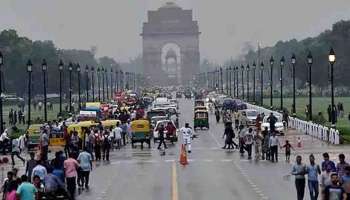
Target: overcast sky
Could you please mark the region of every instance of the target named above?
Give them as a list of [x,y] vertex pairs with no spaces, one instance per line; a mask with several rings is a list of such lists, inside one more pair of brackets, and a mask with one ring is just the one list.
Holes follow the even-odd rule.
[[[120,61],[126,61],[142,53],[142,41],[140,35],[142,28],[142,23],[147,19],[147,10],[154,10],[165,4],[165,0],[0,0],[0,29],[14,28],[21,34],[35,40],[52,40],[60,48],[67,48],[88,49],[92,46],[98,46],[98,56],[108,55]],[[201,58],[207,58],[217,62],[221,62],[229,58],[239,55],[248,43],[255,45],[259,42],[264,46],[272,45],[279,40],[287,40],[293,38],[301,39],[310,36],[314,36],[325,29],[329,29],[333,23],[341,19],[350,19],[350,0],[176,0],[177,4],[187,9],[194,9],[194,19],[198,20],[201,33],[200,40]]]

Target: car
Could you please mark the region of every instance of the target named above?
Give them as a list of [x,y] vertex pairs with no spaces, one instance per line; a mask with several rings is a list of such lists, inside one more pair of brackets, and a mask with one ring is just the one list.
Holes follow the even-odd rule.
[[167,117],[169,116],[155,116],[150,119],[151,125],[153,127],[155,127],[158,121],[162,121],[170,119]]
[[169,122],[173,124],[174,127],[176,127],[174,122],[171,120],[160,120],[160,122],[159,120],[153,130],[153,136],[154,142],[158,141],[159,139],[159,135],[158,130],[161,125],[163,125],[165,128],[164,133],[166,141],[167,140],[171,141],[173,144],[173,142],[177,142],[178,140],[178,129],[176,129],[175,134],[176,135],[168,135],[167,132],[166,127]]
[[257,110],[251,109],[244,109],[246,110],[242,110],[239,112],[244,113],[242,112],[246,113],[247,119],[248,117],[248,125],[250,126],[254,126],[256,125],[256,121],[258,114],[259,114]]
[[[275,116],[277,119],[277,121],[275,125],[275,129],[277,134],[283,136],[284,134],[284,126],[282,118],[282,116]],[[261,130],[265,130],[265,127],[267,127],[270,132],[270,125],[268,121],[268,117],[270,116],[265,116],[263,120],[263,123],[261,125]]]

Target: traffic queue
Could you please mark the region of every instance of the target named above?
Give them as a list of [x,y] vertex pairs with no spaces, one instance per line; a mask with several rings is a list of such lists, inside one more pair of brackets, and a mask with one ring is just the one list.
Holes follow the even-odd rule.
[[[166,142],[178,142],[178,106],[177,101],[161,92],[145,91],[141,94],[131,91],[117,92],[114,100],[110,102],[86,102],[82,109],[77,114],[65,119],[60,118],[44,124],[32,124],[27,130],[23,138],[25,145],[21,146],[18,139],[12,139],[11,157],[14,170],[10,170],[2,188],[3,198],[6,199],[14,193],[20,196],[29,191],[21,189],[31,184],[35,195],[39,199],[75,199],[77,183],[79,192],[89,189],[89,175],[93,166],[93,160],[98,166],[98,162],[110,162],[110,152],[130,144],[132,148],[143,147],[145,142],[150,149],[152,142],[159,142],[159,150],[162,143],[166,147]],[[18,167],[15,163],[16,157],[22,160],[26,168],[22,177],[18,176]],[[29,151],[31,159],[26,161],[20,156],[21,152]]]

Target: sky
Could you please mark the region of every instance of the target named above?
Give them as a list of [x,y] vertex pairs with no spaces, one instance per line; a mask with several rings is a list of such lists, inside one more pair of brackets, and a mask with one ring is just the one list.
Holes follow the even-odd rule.
[[[142,31],[142,24],[147,20],[147,10],[156,10],[168,1],[162,0],[0,0],[0,30],[12,28],[17,30],[19,34],[34,40],[53,40],[58,48],[71,49],[89,49],[93,46],[97,46],[97,56],[109,56],[123,62],[142,54],[142,39],[140,35]],[[249,46],[257,47],[258,42],[263,46],[271,46],[280,40],[299,39],[317,35],[326,29],[330,29],[333,23],[342,19],[350,20],[350,0],[175,0],[174,2],[186,9],[193,9],[194,19],[198,21],[201,34],[200,39],[200,47],[201,59],[206,58],[217,63],[221,63],[228,59],[237,57]]]

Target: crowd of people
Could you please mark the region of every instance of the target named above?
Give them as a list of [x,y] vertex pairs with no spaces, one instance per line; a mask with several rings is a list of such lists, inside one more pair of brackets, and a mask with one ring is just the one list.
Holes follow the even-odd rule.
[[309,155],[309,164],[304,164],[300,155],[296,156],[296,162],[292,168],[291,174],[295,176],[295,185],[297,193],[297,200],[303,200],[306,186],[306,176],[307,178],[307,184],[309,191],[311,200],[323,199],[326,200],[346,200],[350,199],[350,165],[346,162],[344,153],[338,155],[339,162],[336,164],[330,160],[330,155],[326,152],[327,153],[323,153],[323,160],[320,165],[315,162],[315,156],[312,154]]

